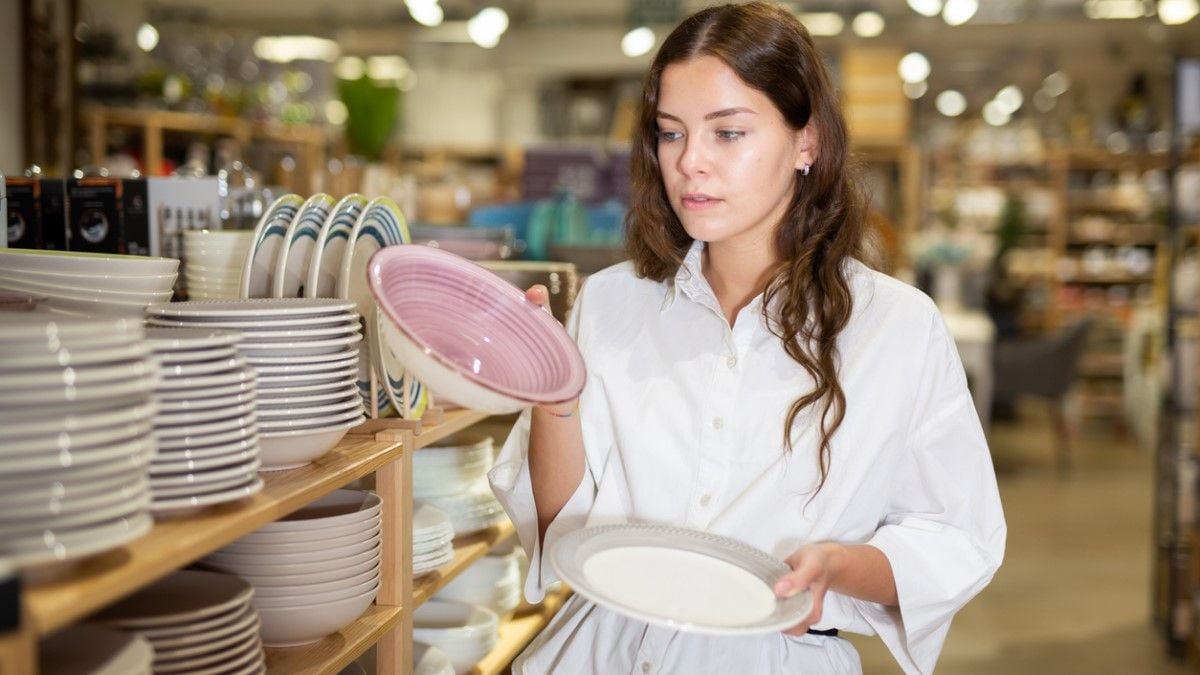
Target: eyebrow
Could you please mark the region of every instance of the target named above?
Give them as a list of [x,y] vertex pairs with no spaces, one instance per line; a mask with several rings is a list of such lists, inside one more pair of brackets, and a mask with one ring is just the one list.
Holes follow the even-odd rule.
[[[703,120],[708,121],[715,119],[744,113],[753,114],[758,114],[749,108],[741,107],[733,107],[712,112],[705,115]],[[668,113],[659,110],[656,115],[657,117],[670,119],[682,123],[681,119]]]

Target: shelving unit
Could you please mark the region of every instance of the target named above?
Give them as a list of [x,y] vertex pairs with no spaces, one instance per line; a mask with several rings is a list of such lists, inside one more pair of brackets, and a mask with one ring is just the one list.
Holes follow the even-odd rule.
[[[266,485],[261,493],[236,503],[210,508],[191,516],[161,521],[146,535],[122,547],[79,562],[53,581],[27,586],[22,598],[22,631],[0,639],[0,673],[36,674],[37,640],[95,612],[247,534],[355,480],[375,472],[376,490],[384,500],[381,587],[375,604],[356,621],[317,643],[294,648],[266,649],[268,673],[316,675],[335,674],[373,645],[378,647],[377,672],[383,675],[411,674],[412,611],[469,566],[514,532],[510,523],[456,540],[454,562],[414,583],[412,579],[411,469],[412,453],[488,418],[486,413],[462,410],[435,416],[439,424],[400,426],[381,431],[381,422],[368,422],[352,430],[335,449],[310,465],[288,471],[263,474]],[[551,596],[537,612],[519,617],[502,627],[501,643],[481,666],[481,672],[499,672],[560,606],[562,596]]]
[[471,675],[501,675],[511,662],[547,624],[570,595],[569,591],[563,590],[547,594],[542,604],[523,614],[517,615],[501,625],[497,644],[485,658],[477,664]]

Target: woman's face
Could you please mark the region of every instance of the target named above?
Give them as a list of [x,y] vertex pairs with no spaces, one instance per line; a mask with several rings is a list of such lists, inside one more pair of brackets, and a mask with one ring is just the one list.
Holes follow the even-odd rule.
[[667,66],[661,78],[657,122],[659,131],[657,153],[667,195],[686,232],[694,239],[707,242],[752,245],[769,244],[792,198],[795,172],[811,160],[808,129],[797,131],[790,129],[779,110],[765,94],[745,84],[733,70],[716,57],[704,56]]

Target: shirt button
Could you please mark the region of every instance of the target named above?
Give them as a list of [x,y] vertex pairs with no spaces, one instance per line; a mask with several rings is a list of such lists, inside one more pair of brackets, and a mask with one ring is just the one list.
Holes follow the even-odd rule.
[[710,504],[711,500],[711,495],[705,493],[700,499],[700,504],[702,507],[706,507]]
[[641,669],[643,673],[649,673],[651,669],[651,664],[648,662],[643,662],[641,665]]
[[737,364],[737,360],[738,360],[736,356],[729,356],[726,361],[727,367],[731,369],[735,368]]
[[712,425],[714,429],[718,430],[722,429],[724,424],[722,418],[717,417],[712,420]]

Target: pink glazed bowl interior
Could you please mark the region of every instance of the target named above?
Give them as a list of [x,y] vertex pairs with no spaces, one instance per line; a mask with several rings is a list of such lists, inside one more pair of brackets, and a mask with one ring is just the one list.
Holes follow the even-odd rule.
[[[370,259],[369,283],[381,309],[399,331],[427,355],[456,372],[460,376],[501,395],[531,404],[554,403],[572,400],[582,392],[586,377],[584,362],[573,340],[551,314],[525,298],[524,291],[471,261],[437,248],[415,245],[399,245],[382,248]],[[438,392],[439,382],[426,381],[427,386]]]

